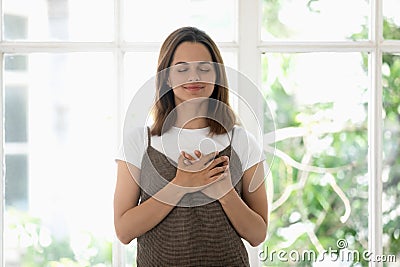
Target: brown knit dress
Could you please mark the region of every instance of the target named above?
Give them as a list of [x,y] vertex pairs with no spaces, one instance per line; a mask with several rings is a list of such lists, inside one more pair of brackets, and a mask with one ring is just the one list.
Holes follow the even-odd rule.
[[[240,237],[230,222],[219,202],[209,198],[200,192],[186,194],[177,205],[160,223],[137,239],[137,267],[204,266],[250,266],[247,251]],[[143,203],[175,177],[177,169],[168,157],[151,146],[150,134],[148,134],[148,145],[142,160],[140,180],[141,191],[140,196],[140,203]],[[218,154],[230,156],[230,168],[232,183],[241,197],[242,191],[242,176],[241,163],[239,158],[233,149],[231,144]]]

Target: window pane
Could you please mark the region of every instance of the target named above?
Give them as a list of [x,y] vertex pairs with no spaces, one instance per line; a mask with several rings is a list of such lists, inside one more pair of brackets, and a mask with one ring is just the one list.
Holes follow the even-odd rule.
[[[125,92],[124,101],[125,99],[124,107],[127,107],[138,90],[144,86],[148,81],[154,77],[157,71],[158,52],[132,52],[130,53],[126,53],[124,60],[125,64]],[[152,101],[155,93],[153,89],[149,95],[151,99],[145,99],[150,101]]]
[[5,101],[8,105],[5,105],[5,142],[27,142],[27,112],[28,96],[26,87],[10,86],[5,87]]
[[134,239],[129,245],[125,246],[125,253],[126,267],[131,267],[131,266],[135,267],[138,265],[136,265],[137,247],[137,239]]
[[22,210],[26,210],[28,202],[27,185],[28,185],[27,180],[27,155],[20,155],[6,155],[5,160],[6,169],[5,180],[5,191],[8,192],[5,199],[5,206],[12,206]]
[[[368,22],[369,10],[368,1],[362,0],[354,0],[350,1],[346,0],[320,0],[316,1],[302,0],[293,1],[289,0],[276,1],[262,0],[263,6],[263,12],[261,34],[261,38],[266,41],[280,39],[297,41],[298,40],[333,40],[338,41],[350,39],[353,34],[359,33],[364,29],[368,34]],[[361,39],[364,37],[356,35],[352,38]]]
[[396,0],[384,0],[383,3],[383,10],[384,22],[383,35],[385,39],[400,40],[400,12],[399,14],[400,6],[400,1]]
[[[112,207],[112,196],[115,178],[115,164],[113,160],[117,145],[115,116],[116,91],[114,83],[114,63],[112,53],[90,53],[46,54],[39,53],[25,55],[28,59],[27,71],[21,72],[19,78],[29,92],[28,138],[25,149],[16,147],[14,143],[6,143],[6,153],[13,153],[6,156],[7,168],[4,247],[5,247],[5,266],[62,266],[88,266],[111,266],[111,245],[114,237]],[[5,70],[5,88],[13,83],[13,73]],[[21,208],[18,202],[26,197],[22,194],[28,194],[26,208]],[[16,159],[15,153],[26,154]],[[5,106],[13,104],[6,99]],[[18,119],[10,116],[10,120]]]
[[383,185],[383,194],[382,198],[383,208],[383,236],[384,254],[389,255],[397,255],[398,260],[400,257],[400,184],[400,77],[400,54],[385,54],[383,57],[383,98],[384,118],[383,141],[384,148],[383,155],[383,171],[382,175]]
[[234,41],[236,38],[236,0],[221,0],[217,1],[209,0],[172,0],[166,1],[162,0],[140,1],[135,1],[125,1],[125,36],[127,41],[148,41],[161,42],[172,32],[177,28],[190,25],[197,27],[205,31],[216,41]]
[[114,13],[112,0],[86,0],[84,1],[74,0],[3,0],[4,20],[4,39],[9,40],[42,41],[111,41],[113,37],[113,17]]
[[[368,250],[368,221],[365,216],[368,212],[368,175],[367,160],[368,142],[367,125],[368,75],[363,62],[367,62],[367,55],[358,53],[321,53],[279,54],[264,54],[262,58],[263,70],[263,84],[267,102],[275,119],[276,127],[276,141],[275,160],[271,166],[272,178],[268,187],[273,193],[269,233],[268,240],[265,244],[264,251],[278,250],[292,251],[313,250],[321,255],[321,250],[336,249],[338,240],[346,239],[350,247],[359,251]],[[276,258],[273,266],[281,266]],[[326,262],[320,266],[328,266]]]

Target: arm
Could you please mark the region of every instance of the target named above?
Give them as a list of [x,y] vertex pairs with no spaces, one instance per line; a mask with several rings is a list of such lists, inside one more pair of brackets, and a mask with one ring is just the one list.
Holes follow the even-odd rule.
[[183,166],[184,156],[179,157],[179,167],[173,180],[149,199],[139,205],[140,190],[139,186],[136,182],[135,177],[139,177],[140,171],[137,167],[123,161],[118,161],[117,181],[115,190],[114,201],[114,225],[117,236],[122,243],[126,244],[130,243],[133,239],[145,233],[154,227],[163,220],[186,193],[200,190],[211,183],[217,180],[220,176],[219,172],[215,171],[214,166],[222,162],[222,159],[215,160],[205,168],[203,163],[214,155],[211,154],[194,164],[189,166]]
[[[248,241],[252,246],[256,246],[265,240],[267,232],[268,220],[268,206],[265,186],[264,181],[264,176],[263,161],[256,164],[244,172],[242,188],[243,194],[243,200],[237,193],[232,186],[229,169],[229,157],[223,156],[213,161],[221,162],[225,168],[221,167],[214,167],[215,173],[224,172],[216,182],[201,191],[211,198],[218,199],[230,221],[240,236]],[[184,153],[185,158],[191,160],[195,160],[191,155]],[[194,153],[198,158],[202,158],[201,152],[197,150]]]
[[[118,161],[117,176],[117,180],[114,197],[114,224],[116,233],[118,238],[122,243],[127,244],[131,242],[135,238],[143,234],[151,229],[164,219],[173,208],[176,203],[183,197],[184,193],[171,183],[166,186],[158,192],[155,196],[150,198],[139,206],[140,189],[134,177],[139,177],[140,170],[136,167],[123,161]],[[156,200],[158,199],[164,199],[168,196],[169,204]]]
[[[268,220],[268,208],[267,199],[264,181],[264,175],[263,164],[262,162],[255,165],[244,172],[243,179],[243,201],[233,188],[225,195],[221,198],[219,200],[226,214],[234,227],[241,237],[245,239],[253,246],[257,246],[265,240],[267,232]],[[249,190],[254,184],[259,185],[254,191]]]

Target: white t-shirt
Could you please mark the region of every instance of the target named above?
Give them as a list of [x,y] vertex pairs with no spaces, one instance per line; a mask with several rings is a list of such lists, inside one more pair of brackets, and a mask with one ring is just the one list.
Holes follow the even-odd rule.
[[[230,139],[232,135],[232,131],[227,134],[209,136],[209,127],[197,129],[186,129],[173,127],[161,136],[151,136],[151,146],[177,163],[181,151],[184,151],[194,156],[194,150],[200,150],[202,154],[207,154],[216,151],[220,151],[227,147],[230,143]],[[265,160],[265,156],[263,152],[262,145],[256,141],[255,137],[251,133],[239,126],[235,126],[232,143],[232,147],[238,155],[242,165],[242,172],[256,164]],[[142,157],[147,147],[147,128],[143,127],[133,128],[129,133],[125,133],[123,143],[118,151],[116,159],[128,162],[141,169],[141,165]]]

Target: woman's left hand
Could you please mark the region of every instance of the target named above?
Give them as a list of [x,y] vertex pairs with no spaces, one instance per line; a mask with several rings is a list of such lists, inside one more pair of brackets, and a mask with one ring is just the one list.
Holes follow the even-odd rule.
[[[232,183],[231,180],[231,175],[229,169],[229,157],[225,156],[221,156],[224,160],[222,164],[223,168],[219,167],[214,167],[216,168],[220,168],[222,169],[220,177],[215,181],[201,191],[202,192],[209,197],[215,199],[219,199],[226,195],[229,191],[233,189]],[[195,161],[199,159],[203,156],[202,155],[200,151],[197,150],[193,152],[197,157],[198,159],[196,159],[188,153],[184,153],[185,158],[190,161]]]

